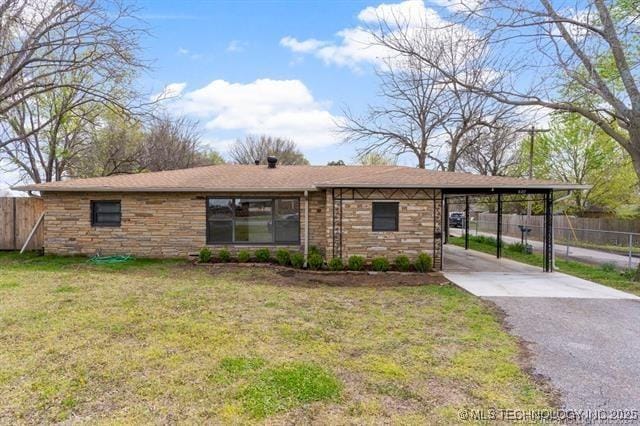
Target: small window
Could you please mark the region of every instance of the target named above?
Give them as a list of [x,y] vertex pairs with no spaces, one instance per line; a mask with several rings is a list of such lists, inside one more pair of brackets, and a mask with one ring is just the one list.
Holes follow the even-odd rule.
[[399,222],[398,217],[399,207],[399,203],[395,202],[372,202],[372,231],[398,231],[398,226]]
[[109,226],[116,227],[121,225],[121,201],[91,201],[91,214],[92,226]]

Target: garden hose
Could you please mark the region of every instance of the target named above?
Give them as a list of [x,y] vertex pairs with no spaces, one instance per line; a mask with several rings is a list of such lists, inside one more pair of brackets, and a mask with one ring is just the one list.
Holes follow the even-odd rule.
[[90,258],[88,262],[94,264],[99,265],[110,264],[114,264],[127,262],[133,260],[133,256],[126,255],[102,256],[95,256]]

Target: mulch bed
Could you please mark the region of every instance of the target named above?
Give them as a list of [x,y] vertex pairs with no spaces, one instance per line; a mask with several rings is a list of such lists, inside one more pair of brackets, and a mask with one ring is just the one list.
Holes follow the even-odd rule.
[[439,272],[432,272],[426,273],[390,271],[386,272],[364,271],[324,271],[302,270],[273,264],[255,263],[225,263],[199,264],[194,265],[208,267],[212,273],[217,274],[231,273],[241,270],[250,270],[257,275],[255,279],[259,280],[276,275],[278,282],[275,284],[298,286],[315,286],[320,285],[354,287],[382,287],[405,286],[436,285],[447,285],[451,283]]

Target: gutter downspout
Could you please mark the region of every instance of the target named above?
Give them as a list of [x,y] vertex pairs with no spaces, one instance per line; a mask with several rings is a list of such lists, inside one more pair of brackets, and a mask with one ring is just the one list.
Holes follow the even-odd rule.
[[309,194],[307,190],[304,191],[305,205],[305,228],[304,251],[304,266],[307,266],[308,253],[309,247]]

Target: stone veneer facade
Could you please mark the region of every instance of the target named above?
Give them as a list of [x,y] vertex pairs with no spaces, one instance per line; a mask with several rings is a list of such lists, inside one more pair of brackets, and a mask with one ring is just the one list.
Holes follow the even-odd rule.
[[[305,223],[304,207],[305,199],[303,193],[171,193],[113,193],[47,192],[43,194],[46,211],[44,225],[45,235],[44,252],[55,254],[130,254],[140,257],[181,257],[194,254],[206,244],[206,196],[261,197],[294,196],[300,197],[300,216],[301,244],[283,246],[293,250],[303,250]],[[385,190],[368,193],[366,200],[356,196],[346,199],[347,192],[362,195],[363,191],[333,190],[309,192],[309,245],[317,246],[329,259],[334,253],[346,259],[355,254],[367,257],[386,256],[391,262],[398,254],[405,254],[412,258],[423,251],[433,255],[436,269],[440,263],[440,241],[434,237],[440,229],[440,210],[439,191]],[[399,201],[399,230],[395,232],[372,232],[371,205],[373,201]],[[120,227],[92,227],[91,222],[91,200],[120,200],[122,218]],[[254,250],[265,245],[216,245],[212,248],[226,247],[234,252],[240,249]],[[337,191],[341,191],[344,197],[332,197]],[[281,246],[268,245],[274,250]],[[342,216],[337,215],[342,208]]]
[[[441,230],[441,194],[440,190],[392,189],[336,189],[327,191],[326,227],[327,249],[327,257],[339,256],[346,260],[349,256],[358,255],[371,259],[377,257],[386,257],[391,263],[398,255],[403,254],[413,259],[421,252],[425,252],[432,256],[434,268],[441,269],[441,243],[439,234]],[[399,213],[398,231],[372,231],[372,202],[397,202]]]

